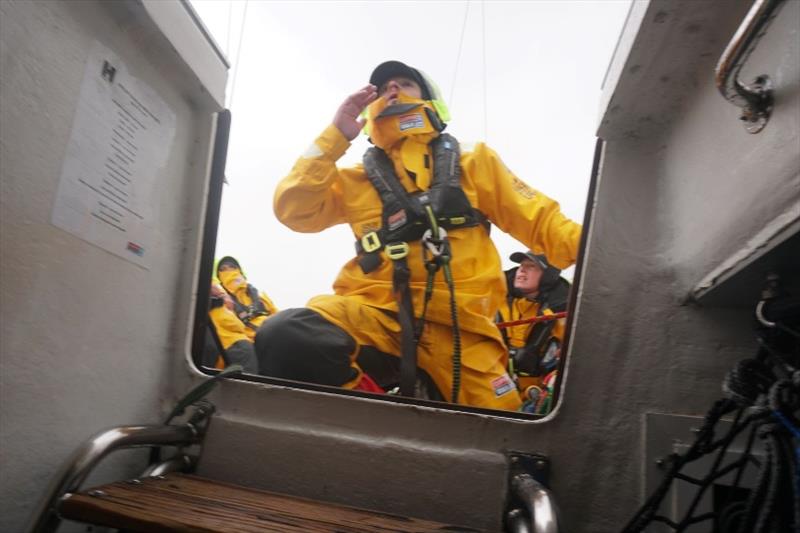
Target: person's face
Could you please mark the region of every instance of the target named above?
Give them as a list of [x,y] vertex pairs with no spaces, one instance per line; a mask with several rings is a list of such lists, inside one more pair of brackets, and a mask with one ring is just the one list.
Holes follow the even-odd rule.
[[378,88],[378,97],[384,97],[387,101],[389,105],[394,104],[400,92],[411,98],[422,99],[422,92],[421,88],[414,80],[401,76],[390,78],[390,79]]
[[219,272],[223,272],[237,270],[237,268],[233,265],[229,263],[224,263],[220,265],[219,264],[218,270]]
[[544,270],[536,263],[525,258],[520,264],[517,270],[514,281],[514,285],[516,289],[524,294],[534,294],[538,292],[539,284]]

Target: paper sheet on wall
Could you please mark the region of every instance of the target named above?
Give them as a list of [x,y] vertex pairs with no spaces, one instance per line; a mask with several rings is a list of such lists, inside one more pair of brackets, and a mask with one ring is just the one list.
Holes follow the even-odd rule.
[[149,268],[155,240],[155,208],[159,205],[157,183],[169,153],[175,131],[175,115],[158,94],[144,83],[130,75],[122,61],[111,51],[99,43],[95,43],[88,58],[52,215],[52,223],[78,237],[145,268]]

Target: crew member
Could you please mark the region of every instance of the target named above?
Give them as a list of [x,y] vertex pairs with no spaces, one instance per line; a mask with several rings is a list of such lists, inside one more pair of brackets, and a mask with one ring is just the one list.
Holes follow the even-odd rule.
[[[334,294],[313,297],[305,308],[285,310],[261,326],[255,341],[262,374],[353,388],[362,380],[361,362],[378,354],[400,362],[399,379],[401,394],[416,395],[419,373],[431,379],[444,400],[482,407],[517,410],[522,400],[506,370],[508,353],[493,319],[506,291],[500,260],[488,232],[488,221],[529,247],[543,249],[555,266],[566,267],[576,261],[581,227],[561,214],[557,203],[516,177],[490,148],[480,142],[472,152],[462,152],[456,139],[442,132],[449,117],[436,85],[418,70],[397,61],[387,61],[374,70],[367,85],[346,98],[329,124],[275,190],[274,207],[278,220],[297,232],[318,232],[340,223],[349,224],[356,238],[357,255],[343,266],[334,284]],[[372,146],[365,155],[363,165],[338,169],[336,163],[366,124]]]
[[210,289],[209,320],[210,320],[206,351],[204,355],[204,365],[221,369],[232,364],[241,364],[244,372],[258,374],[258,364],[252,340],[247,333],[248,329],[235,313],[233,299],[217,284],[212,282]]
[[217,262],[216,275],[224,289],[232,300],[234,312],[245,326],[245,331],[250,341],[254,341],[256,332],[261,324],[268,318],[274,315],[278,310],[271,300],[265,294],[249,283],[238,261],[230,256],[225,256]]
[[[548,384],[553,384],[564,338],[566,318],[536,322],[527,322],[502,328],[501,332],[509,350],[509,370],[524,398],[531,400],[531,394],[539,412],[549,403],[545,400],[552,395]],[[505,304],[501,306],[496,319],[502,323],[515,322],[534,319],[566,311],[570,287],[569,282],[560,276],[560,270],[550,265],[544,255],[529,251],[513,253],[509,258],[520,265],[506,272],[509,289]]]

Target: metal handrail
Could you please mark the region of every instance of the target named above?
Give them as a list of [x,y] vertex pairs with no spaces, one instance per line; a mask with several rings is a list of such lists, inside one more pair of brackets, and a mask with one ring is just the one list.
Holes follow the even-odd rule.
[[514,510],[510,512],[508,518],[509,526],[519,533],[527,532],[536,533],[559,533],[559,521],[557,508],[551,491],[528,474],[523,473],[513,476],[511,483],[512,490],[524,506],[530,519],[529,524],[521,519],[521,514]]
[[182,472],[191,471],[195,465],[195,459],[185,454],[180,454],[162,462],[150,465],[139,477],[151,477],[162,476],[172,472]]
[[739,74],[744,64],[757,43],[763,35],[767,27],[777,13],[777,9],[785,0],[756,0],[729,43],[718,62],[715,71],[715,77],[717,88],[725,99],[742,109],[741,119],[749,133],[757,133],[763,129],[769,119],[773,104],[773,94],[770,78],[766,75],[758,75],[750,85],[746,85],[739,80]]
[[190,424],[172,426],[164,425],[152,426],[122,426],[100,432],[82,444],[65,464],[43,499],[34,511],[30,525],[26,531],[31,533],[53,532],[62,521],[57,512],[57,505],[65,495],[77,491],[96,465],[110,452],[126,448],[169,445],[174,446],[187,446],[199,442],[200,438],[196,429]]

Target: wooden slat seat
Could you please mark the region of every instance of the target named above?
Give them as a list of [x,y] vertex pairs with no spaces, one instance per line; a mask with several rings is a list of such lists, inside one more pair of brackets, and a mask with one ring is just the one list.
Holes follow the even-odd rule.
[[187,474],[172,473],[165,476],[118,482],[93,488],[68,496],[58,507],[62,518],[134,532],[150,533],[167,532],[345,532],[361,533],[390,531],[399,533],[452,532],[481,531],[477,529],[393,515],[242,487]]

